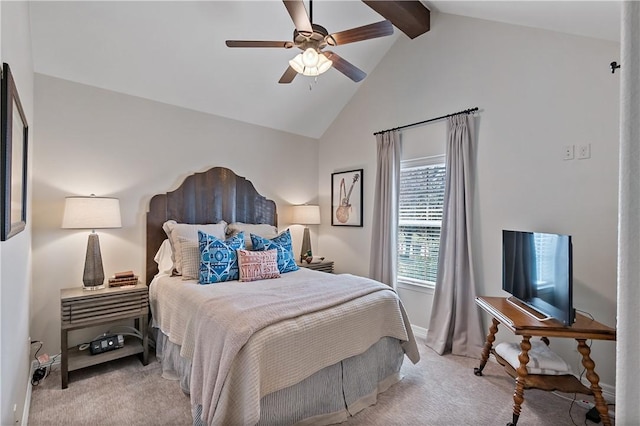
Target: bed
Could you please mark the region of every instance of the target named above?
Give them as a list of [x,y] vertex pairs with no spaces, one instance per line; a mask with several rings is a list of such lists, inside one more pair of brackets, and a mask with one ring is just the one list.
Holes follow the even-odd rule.
[[[387,286],[369,279],[348,274],[333,275],[304,268],[294,268],[274,279],[229,280],[210,285],[200,285],[189,266],[194,262],[186,253],[199,245],[182,237],[167,244],[167,223],[187,229],[218,231],[222,225],[227,241],[252,240],[257,251],[261,242],[278,241],[287,231],[277,234],[277,211],[275,203],[259,194],[251,182],[226,168],[217,167],[191,175],[174,191],[152,197],[147,215],[147,247],[146,270],[154,328],[157,332],[156,352],[162,363],[164,376],[181,380],[182,389],[190,394],[194,425],[247,425],[326,424],[339,423],[376,402],[377,396],[401,379],[400,368],[406,355],[413,363],[419,362],[419,355],[406,313],[395,292]],[[228,236],[232,229],[249,234],[250,229],[269,234]],[[179,239],[184,257],[178,263],[178,247],[171,245]],[[264,253],[237,251],[239,256],[268,255]],[[174,269],[180,262],[183,275],[177,276]]]

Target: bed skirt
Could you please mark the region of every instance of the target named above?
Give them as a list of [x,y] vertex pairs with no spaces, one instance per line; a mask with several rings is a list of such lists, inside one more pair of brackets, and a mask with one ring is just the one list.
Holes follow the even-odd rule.
[[[363,409],[376,403],[378,394],[384,391],[401,379],[400,370],[404,357],[404,352],[398,339],[388,337],[384,337],[362,354],[349,358],[320,370],[297,384],[266,395],[260,399],[260,420],[257,425],[324,425],[342,422]],[[191,361],[180,356],[180,347],[172,342],[159,330],[155,329],[156,335],[156,355],[162,365],[163,377],[172,380],[180,380],[182,391],[189,395],[189,381]],[[193,424],[197,426],[205,426],[200,415],[202,406],[192,406]]]

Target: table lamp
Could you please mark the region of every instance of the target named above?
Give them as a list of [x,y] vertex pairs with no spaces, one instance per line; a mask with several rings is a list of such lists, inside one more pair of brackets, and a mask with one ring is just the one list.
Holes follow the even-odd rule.
[[[320,210],[318,205],[308,205],[297,205],[293,206],[292,217],[292,223],[304,225],[314,225],[320,224]],[[305,226],[303,236],[302,247],[301,251],[300,262],[304,261],[308,255],[312,252],[310,238],[309,228]]]
[[62,228],[69,229],[91,229],[88,239],[83,278],[84,289],[93,290],[104,288],[104,273],[98,235],[94,229],[121,228],[121,220],[119,202],[118,198],[97,197],[93,194],[89,197],[76,196],[66,197],[62,224]]

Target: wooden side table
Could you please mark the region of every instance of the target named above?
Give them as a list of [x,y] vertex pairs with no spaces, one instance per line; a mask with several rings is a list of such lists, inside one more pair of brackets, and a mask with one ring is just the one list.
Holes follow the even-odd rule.
[[[516,379],[512,422],[506,424],[516,426],[521,410],[521,406],[524,401],[524,389],[534,388],[550,391],[556,390],[581,393],[592,394],[603,425],[610,426],[611,422],[609,417],[607,404],[602,395],[602,390],[599,384],[599,377],[595,372],[595,363],[590,357],[590,347],[585,343],[587,339],[607,340],[616,341],[616,330],[576,312],[576,320],[572,326],[566,326],[555,320],[541,321],[522,311],[503,297],[476,297],[476,304],[492,316],[492,321],[481,356],[481,362],[479,367],[474,369],[474,373],[478,376],[482,376],[482,371],[488,361],[489,355],[492,351],[510,375]],[[564,375],[560,376],[528,374],[526,366],[530,359],[528,353],[531,348],[530,340],[532,336],[546,337],[573,338],[578,342],[577,348],[582,357],[582,363],[586,370],[586,376],[591,385],[588,389],[572,375]],[[503,325],[516,335],[522,336],[521,351],[518,358],[521,363],[517,369],[513,369],[491,349],[498,329],[498,325]]]
[[297,263],[299,267],[330,273],[333,273],[334,262],[332,261],[325,261],[327,260],[317,263],[313,263],[299,262]]
[[[148,334],[147,327],[149,307],[147,286],[142,283],[132,287],[113,287],[96,290],[86,290],[81,287],[62,289],[60,293],[61,311],[61,383],[62,389],[68,388],[68,372],[135,354],[141,354],[142,365],[148,365]],[[68,348],[68,332],[74,330],[111,323],[123,319],[135,319],[136,327],[142,335],[142,341],[134,337],[125,336],[125,342],[124,347],[94,355],[90,354],[88,349],[80,352],[77,347]]]

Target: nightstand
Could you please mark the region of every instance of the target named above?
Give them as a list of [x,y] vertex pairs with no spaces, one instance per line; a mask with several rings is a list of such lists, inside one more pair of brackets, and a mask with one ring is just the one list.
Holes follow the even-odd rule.
[[[61,373],[62,389],[68,388],[68,372],[135,354],[141,354],[142,365],[148,365],[148,336],[147,327],[149,307],[148,296],[148,288],[143,282],[133,287],[113,287],[97,290],[85,290],[81,287],[68,288],[60,290],[61,314]],[[125,342],[123,347],[94,355],[90,354],[89,349],[81,351],[76,347],[68,349],[68,332],[74,330],[111,323],[123,319],[135,319],[136,327],[142,334],[142,340],[131,336],[125,336]]]
[[333,273],[334,262],[332,261],[325,261],[327,260],[316,263],[308,263],[304,262],[300,263],[297,263],[299,267],[302,267],[310,269],[329,273]]

